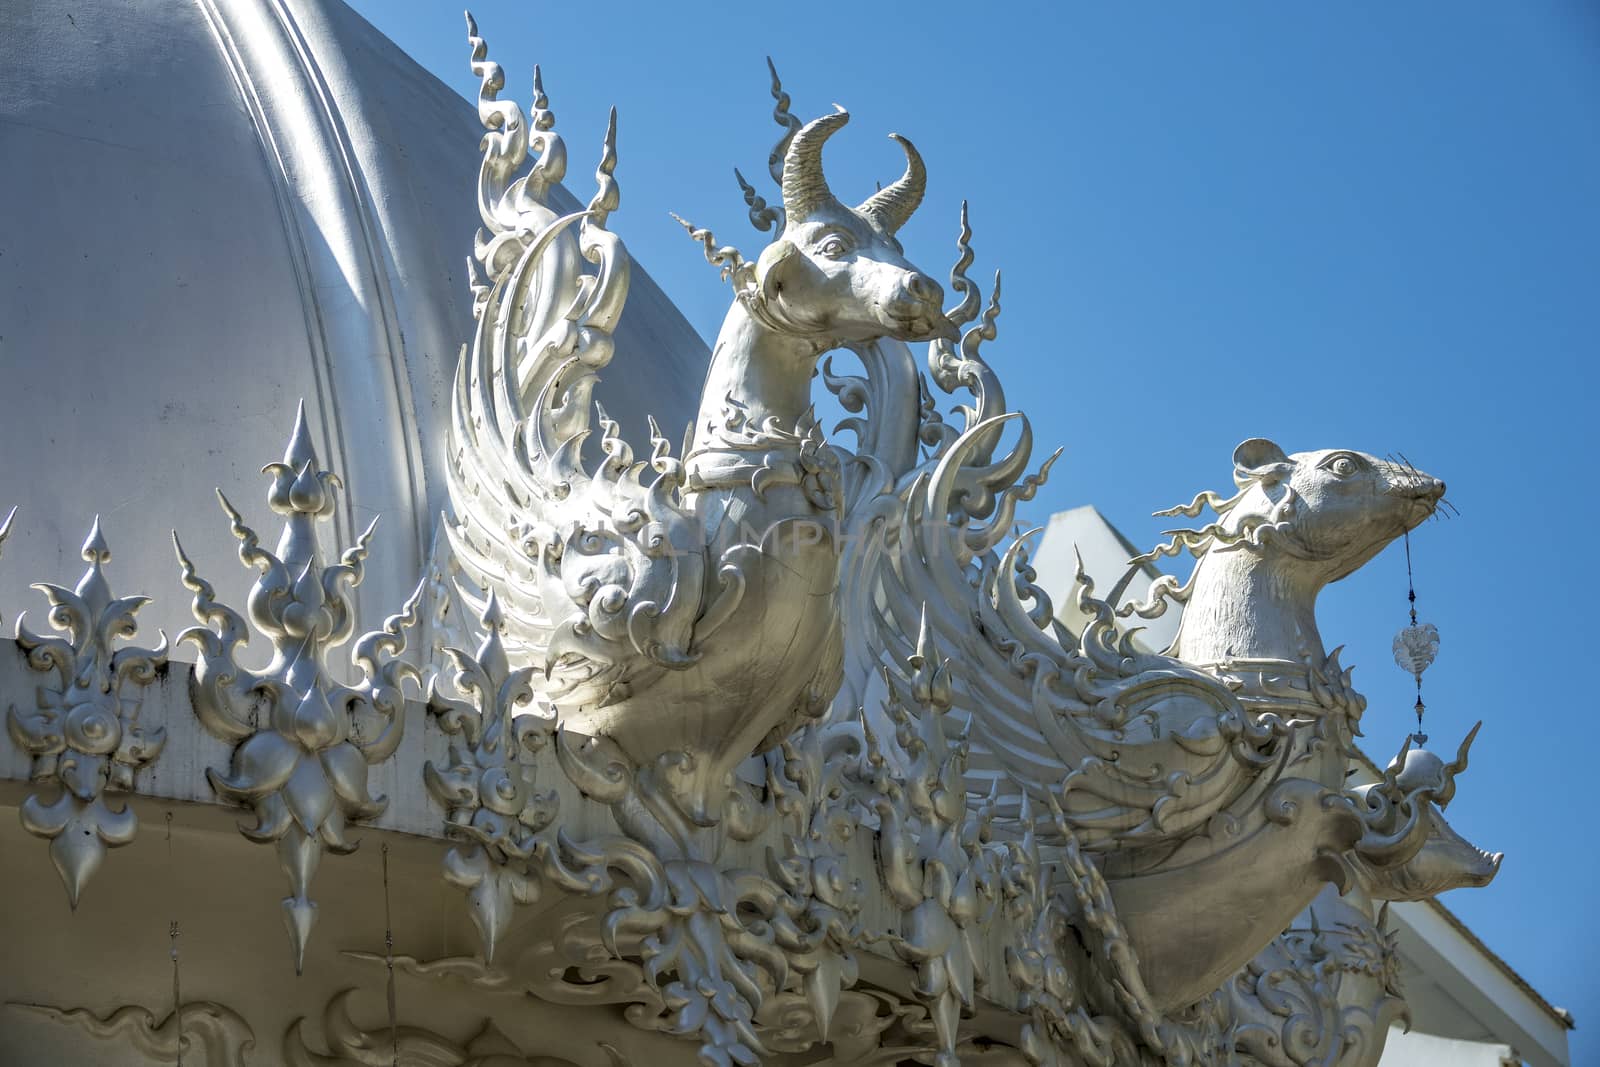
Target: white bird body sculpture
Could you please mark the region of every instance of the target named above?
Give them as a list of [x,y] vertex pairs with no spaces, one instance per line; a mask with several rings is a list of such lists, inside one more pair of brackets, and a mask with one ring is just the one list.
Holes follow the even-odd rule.
[[[497,591],[517,653],[545,671],[542,691],[573,732],[610,736],[641,766],[668,759],[677,794],[696,823],[711,820],[734,767],[806,710],[823,708],[839,684],[841,645],[835,594],[839,579],[839,462],[815,423],[810,392],[818,356],[828,349],[889,337],[908,341],[953,335],[940,286],[908,262],[893,235],[921,201],[926,172],[908,141],[906,175],[853,209],[834,198],[821,171],[822,144],[849,120],[842,110],[790,133],[783,157],[784,228],[755,264],[690,228],[737,292],[715,345],[698,415],[682,459],[674,459],[655,425],[650,461],[639,463],[601,410],[603,461],[591,471],[582,457],[596,372],[611,359],[611,334],[627,291],[627,258],[603,222],[617,205],[613,120],[598,174],[600,189],[584,213],[557,218],[543,194],[563,174],[565,154],[540,88],[530,128],[517,105],[496,100],[502,74],[473,36],[485,136],[479,195],[483,224],[475,254],[492,280],[477,290],[478,334],[456,380],[450,488],[456,511],[447,528],[470,603]],[[512,182],[532,144],[541,152],[527,175]]]

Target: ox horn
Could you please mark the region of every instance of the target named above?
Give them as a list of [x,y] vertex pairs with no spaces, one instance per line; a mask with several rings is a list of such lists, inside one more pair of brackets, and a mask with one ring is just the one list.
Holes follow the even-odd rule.
[[926,185],[926,168],[918,151],[909,140],[898,134],[890,134],[891,138],[898,142],[905,153],[907,164],[904,175],[887,188],[881,190],[860,205],[856,211],[890,234],[894,234],[909,219],[923,199]]
[[785,154],[782,184],[782,193],[787,224],[793,224],[806,220],[819,208],[837,202],[826,182],[821,163],[821,154],[825,141],[848,122],[849,114],[842,109],[835,113],[819,118],[807,124],[794,135]]

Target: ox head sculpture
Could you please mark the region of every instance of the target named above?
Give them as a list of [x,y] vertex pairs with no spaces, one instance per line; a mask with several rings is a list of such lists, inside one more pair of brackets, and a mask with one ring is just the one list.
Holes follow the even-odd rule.
[[[1453,829],[1442,814],[1456,794],[1456,777],[1467,768],[1469,750],[1481,726],[1481,721],[1469,731],[1459,748],[1456,758],[1448,763],[1434,753],[1407,742],[1379,782],[1352,790],[1369,824],[1369,832],[1350,857],[1364,887],[1374,899],[1407,901],[1423,899],[1454,888],[1485,886],[1495,878],[1504,855],[1479,849]],[[1404,824],[1399,831],[1383,823]]]
[[783,227],[753,265],[731,247],[716,248],[711,234],[679,219],[692,236],[704,243],[709,261],[722,267],[751,316],[768,329],[810,340],[817,350],[889,336],[908,342],[958,338],[958,331],[942,311],[943,287],[908,261],[895,235],[920,204],[926,185],[926,169],[918,152],[908,139],[892,134],[906,155],[906,169],[900,178],[853,208],[836,198],[823,171],[822,154],[826,141],[849,121],[848,113],[841,110],[800,127],[787,144],[782,167]]

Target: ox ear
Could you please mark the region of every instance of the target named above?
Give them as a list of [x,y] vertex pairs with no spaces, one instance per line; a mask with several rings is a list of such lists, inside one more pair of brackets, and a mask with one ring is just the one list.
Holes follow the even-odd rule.
[[1236,483],[1243,485],[1245,482],[1258,480],[1268,485],[1278,482],[1291,466],[1289,459],[1279,445],[1265,438],[1252,438],[1238,445],[1233,455]]
[[803,258],[798,247],[788,239],[780,238],[767,246],[758,258],[755,270],[756,283],[761,296],[769,299],[775,297],[783,284],[793,274]]

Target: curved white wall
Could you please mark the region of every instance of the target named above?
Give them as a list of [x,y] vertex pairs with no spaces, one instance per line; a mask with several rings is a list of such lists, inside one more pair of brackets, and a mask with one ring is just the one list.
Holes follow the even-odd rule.
[[[450,377],[472,322],[463,269],[477,221],[474,197],[479,129],[474,109],[336,0],[91,0],[66,7],[44,0],[13,0],[0,8],[0,371],[8,391],[0,407],[0,507],[22,506],[0,565],[0,612],[43,603],[27,584],[74,581],[83,568],[76,551],[98,510],[115,556],[110,572],[117,593],[155,595],[141,621],[173,632],[190,622],[166,530],[176,526],[201,571],[235,604],[248,584],[212,492],[219,485],[268,541],[276,537],[258,467],[282,454],[298,398],[306,399],[323,465],[340,473],[348,487],[337,523],[342,540],[383,514],[362,599],[369,626],[397,607],[418,576],[445,493],[442,465]],[[636,270],[616,357],[629,371],[609,382],[603,399],[630,432],[642,428],[646,403],[667,425],[690,418],[707,347],[643,273]]]

